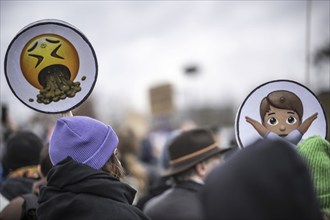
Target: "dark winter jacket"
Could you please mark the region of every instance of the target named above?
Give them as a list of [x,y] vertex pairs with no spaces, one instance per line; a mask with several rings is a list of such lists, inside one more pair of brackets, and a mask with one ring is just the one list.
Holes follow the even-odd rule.
[[80,164],[68,157],[50,170],[48,177],[48,185],[41,188],[39,198],[39,206],[37,210],[37,215],[39,220],[65,220],[80,219],[78,220],[89,219],[87,220],[95,219],[99,220],[106,219],[150,219],[132,204],[136,191],[128,185],[121,182],[117,179],[102,171],[95,170],[86,165]]
[[202,214],[200,201],[198,195],[202,187],[202,185],[198,183],[191,181],[183,182],[177,184],[173,187],[167,190],[163,193],[155,197],[147,202],[144,208],[144,213],[149,216],[153,220],[196,220],[202,218]]
[[33,183],[37,181],[36,179],[33,179],[21,177],[7,177],[9,178],[5,179],[1,186],[1,187],[0,191],[3,196],[10,201],[11,200],[16,197],[21,195],[24,194],[32,192],[32,189]]
[[239,151],[223,164],[215,168],[208,176],[205,181],[205,185],[201,192],[201,197],[205,215],[205,219],[210,220],[224,219],[228,220],[235,219],[271,220],[290,219],[322,219],[319,206],[307,167],[294,148],[287,143],[282,141],[277,141],[261,140]]

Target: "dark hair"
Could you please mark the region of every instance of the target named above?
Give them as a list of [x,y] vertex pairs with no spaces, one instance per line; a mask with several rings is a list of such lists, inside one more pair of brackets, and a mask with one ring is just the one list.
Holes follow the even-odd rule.
[[114,152],[107,162],[106,161],[105,165],[100,169],[108,173],[114,177],[118,179],[122,178],[125,174],[124,170],[121,164],[121,163],[117,157],[116,152]]
[[270,93],[265,97],[262,100],[260,104],[260,113],[261,121],[265,120],[264,119],[265,114],[270,110],[270,106],[272,106],[281,109],[287,109],[295,111],[298,115],[301,122],[303,114],[303,105],[299,97],[293,93],[288,91],[282,90],[278,90]]
[[39,161],[40,166],[40,170],[43,176],[46,177],[49,171],[53,166],[50,159],[49,152],[49,144],[46,144],[41,151],[40,156],[40,163]]
[[183,171],[172,176],[172,177],[174,181],[174,182],[178,183],[180,182],[189,180],[195,173],[196,175],[196,170],[195,168],[197,164],[192,167],[187,169],[188,170]]
[[186,170],[176,174],[172,176],[173,179],[176,183],[189,180],[193,175],[197,173],[196,168],[197,164],[202,163],[206,163],[206,164],[210,162],[215,159],[220,159],[222,156],[222,154],[216,154],[212,156],[207,158],[208,159],[203,160],[200,162],[191,167]]

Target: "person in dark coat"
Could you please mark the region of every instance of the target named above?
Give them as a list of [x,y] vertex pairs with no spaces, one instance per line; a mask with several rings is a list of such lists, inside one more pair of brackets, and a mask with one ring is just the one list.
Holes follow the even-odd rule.
[[86,116],[74,116],[72,117],[64,117],[57,120],[49,145],[50,158],[54,166],[49,172],[47,178],[47,186],[41,187],[39,198],[39,206],[37,210],[37,216],[39,220],[66,219],[96,219],[100,220],[105,219],[149,219],[142,211],[132,205],[136,191],[128,185],[121,182],[120,179],[124,173],[121,164],[116,155],[116,150],[118,143],[118,138],[115,132],[110,126],[106,125],[101,122]]
[[319,205],[314,190],[311,177],[309,174],[307,166],[296,150],[287,142],[281,140],[273,141],[264,139],[250,145],[237,152],[223,164],[215,168],[208,176],[205,181],[205,186],[201,192],[201,198],[205,220],[220,219],[233,220],[240,219],[267,220],[294,219],[305,219],[322,220],[322,216]]
[[226,150],[220,149],[215,141],[213,133],[210,130],[202,128],[196,128],[181,133],[172,140],[168,147],[169,152],[170,166],[164,173],[164,177],[171,176],[175,182],[175,184],[164,192],[148,201],[145,205],[143,210],[145,214],[154,220],[160,219],[165,220],[169,219],[178,220],[187,220],[202,219],[202,211],[200,201],[198,195],[203,186],[203,179],[205,178],[212,168],[220,162],[221,157]]
[[0,189],[0,193],[9,201],[18,196],[31,192],[33,184],[41,178],[40,174],[38,170],[38,166],[40,157],[40,153],[43,147],[43,142],[37,135],[32,132],[28,131],[18,131],[10,136],[6,144],[3,160],[4,169],[6,174],[5,180],[3,181]]
[[24,194],[17,197],[11,200],[9,204],[0,212],[0,220],[23,220],[36,219],[36,210],[38,206],[38,200],[39,190],[41,186],[46,184],[46,177],[49,171],[53,167],[49,157],[49,148],[47,143],[43,148],[40,154],[40,161],[38,167],[38,169],[42,178],[34,183],[30,193]]

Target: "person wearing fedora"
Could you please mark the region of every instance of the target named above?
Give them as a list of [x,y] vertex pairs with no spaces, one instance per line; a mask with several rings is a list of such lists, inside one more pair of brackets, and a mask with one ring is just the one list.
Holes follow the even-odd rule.
[[66,219],[139,219],[150,219],[140,210],[132,205],[136,191],[130,186],[120,181],[120,179],[125,174],[120,162],[117,158],[116,152],[119,141],[117,135],[111,126],[106,125],[99,121],[86,116],[60,117],[56,122],[49,144],[49,154],[53,167],[48,173],[46,186],[41,187],[40,192],[37,211],[37,216],[39,220]]
[[173,186],[161,194],[153,198],[146,203],[143,212],[153,220],[162,219],[162,220],[173,219],[178,220],[182,219],[187,220],[202,219],[202,211],[199,197],[199,193],[202,188],[204,183],[203,181],[207,175],[215,166],[219,164],[221,157],[228,149],[220,149],[214,138],[214,134],[209,129],[201,128],[196,128],[183,132],[175,137],[174,137],[168,146],[170,165],[163,175],[165,177],[171,177],[174,181]]

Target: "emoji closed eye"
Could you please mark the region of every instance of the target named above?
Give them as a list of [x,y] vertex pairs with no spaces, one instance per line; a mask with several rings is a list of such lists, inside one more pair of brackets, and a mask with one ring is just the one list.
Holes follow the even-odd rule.
[[52,50],[51,56],[56,57],[54,58],[64,59],[64,58],[58,55],[57,52],[62,45],[57,46],[53,51]]
[[43,56],[32,54],[30,54],[28,55],[34,57],[38,59],[37,63],[35,67],[36,68],[42,61],[44,59]]

